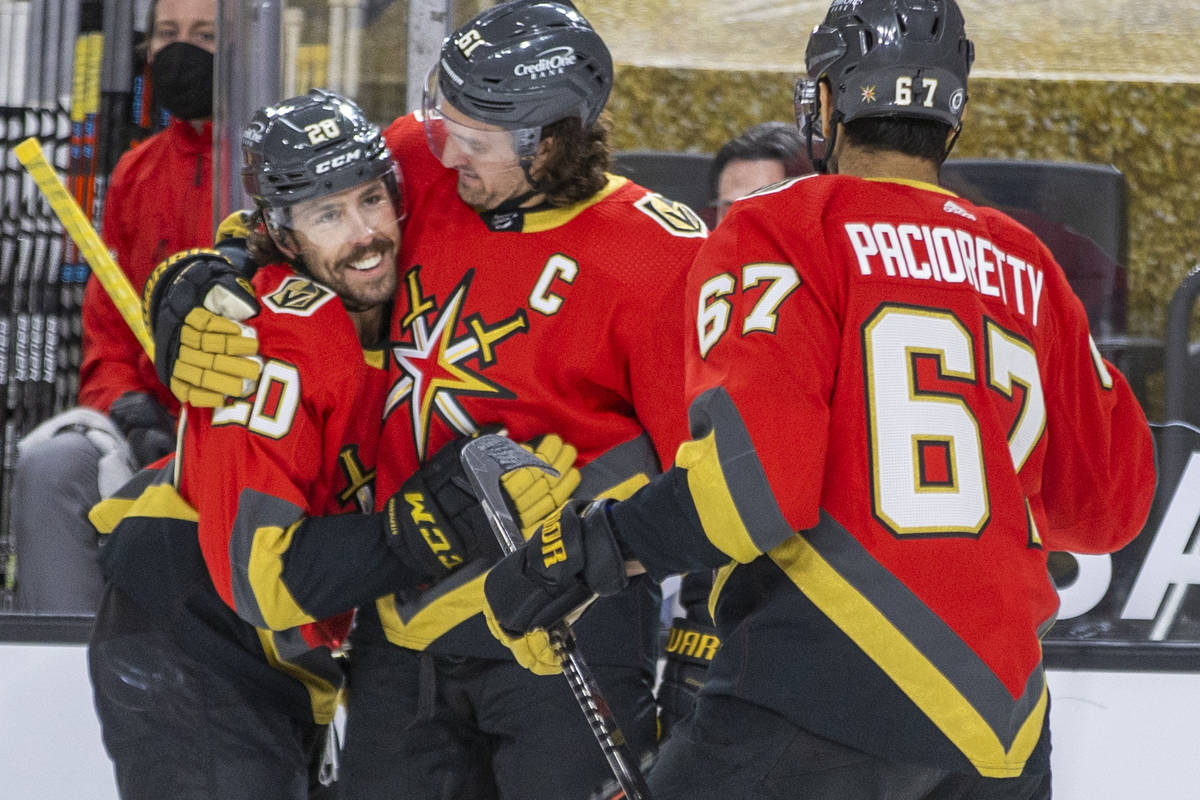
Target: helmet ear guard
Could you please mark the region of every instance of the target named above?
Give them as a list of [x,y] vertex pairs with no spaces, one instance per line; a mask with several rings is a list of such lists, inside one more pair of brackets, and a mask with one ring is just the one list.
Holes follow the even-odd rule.
[[[826,173],[829,167],[827,156],[831,151],[836,139],[836,116],[828,142],[825,138],[821,117],[819,81],[801,78],[795,84],[793,101],[797,126],[806,144],[807,154],[814,170],[819,173]],[[817,155],[817,144],[821,144],[821,155]]]

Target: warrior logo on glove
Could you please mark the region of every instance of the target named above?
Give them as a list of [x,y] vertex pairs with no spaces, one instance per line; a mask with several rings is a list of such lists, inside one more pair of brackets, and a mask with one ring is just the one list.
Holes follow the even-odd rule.
[[541,550],[543,557],[544,566],[548,568],[557,563],[565,561],[567,557],[565,545],[562,540],[561,523],[561,508],[544,521],[541,532]]

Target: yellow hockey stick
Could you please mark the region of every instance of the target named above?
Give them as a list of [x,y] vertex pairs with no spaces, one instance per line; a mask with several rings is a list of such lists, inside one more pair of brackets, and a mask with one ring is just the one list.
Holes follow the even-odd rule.
[[140,297],[110,254],[83,211],[63,184],[44,154],[38,140],[32,137],[18,144],[13,151],[43,194],[84,257],[119,312],[150,358],[154,360],[154,343],[143,322]]

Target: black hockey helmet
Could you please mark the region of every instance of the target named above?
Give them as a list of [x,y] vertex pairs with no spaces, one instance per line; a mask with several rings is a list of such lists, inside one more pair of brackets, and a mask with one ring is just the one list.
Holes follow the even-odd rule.
[[966,37],[963,16],[955,0],[834,0],[824,21],[813,30],[806,49],[806,75],[796,86],[797,117],[808,126],[809,136],[820,132],[818,84],[827,79],[834,99],[834,122],[848,123],[864,117],[906,117],[939,121],[958,132],[967,98],[967,77],[974,58],[973,43]]
[[432,83],[444,99],[473,120],[510,129],[542,127],[569,117],[578,117],[584,128],[592,127],[605,105],[613,83],[613,62],[608,48],[589,23],[567,0],[512,0],[487,9],[450,35],[443,43]]
[[257,205],[266,212],[285,209],[298,202],[335,193],[356,186],[374,178],[385,178],[394,201],[399,199],[399,174],[380,131],[354,102],[336,93],[314,88],[305,95],[287,99],[256,111],[242,135],[244,188]]

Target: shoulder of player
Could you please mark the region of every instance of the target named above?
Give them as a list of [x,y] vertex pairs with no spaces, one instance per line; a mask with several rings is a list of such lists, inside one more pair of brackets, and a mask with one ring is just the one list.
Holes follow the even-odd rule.
[[384,131],[384,137],[394,161],[399,165],[402,178],[406,183],[416,180],[427,180],[426,176],[439,174],[446,169],[433,155],[426,140],[424,126],[417,112],[412,112],[393,121]]
[[1042,237],[1046,230],[1038,230],[1043,226],[1060,231],[1068,230],[1061,224],[1039,218],[1036,225],[1029,224],[1036,215],[1031,215],[1030,219],[1017,218],[1004,211],[988,206],[974,204],[961,197],[955,197],[952,203],[976,217],[981,229],[981,234],[1002,251],[1018,257],[1027,263],[1045,265],[1057,262]]
[[263,355],[284,354],[292,361],[310,354],[329,364],[353,361],[345,358],[325,358],[328,353],[344,354],[348,348],[361,349],[352,321],[334,292],[327,287],[282,265],[274,264],[259,269],[252,280],[262,309],[249,323],[258,331]]
[[681,240],[678,244],[686,249],[696,248],[708,234],[708,228],[694,209],[681,202],[671,199],[620,176],[610,176],[609,184],[602,192],[607,193],[594,205],[601,215],[613,215],[619,218],[622,228],[626,230],[631,239],[635,236],[650,236],[656,247],[672,240]]

